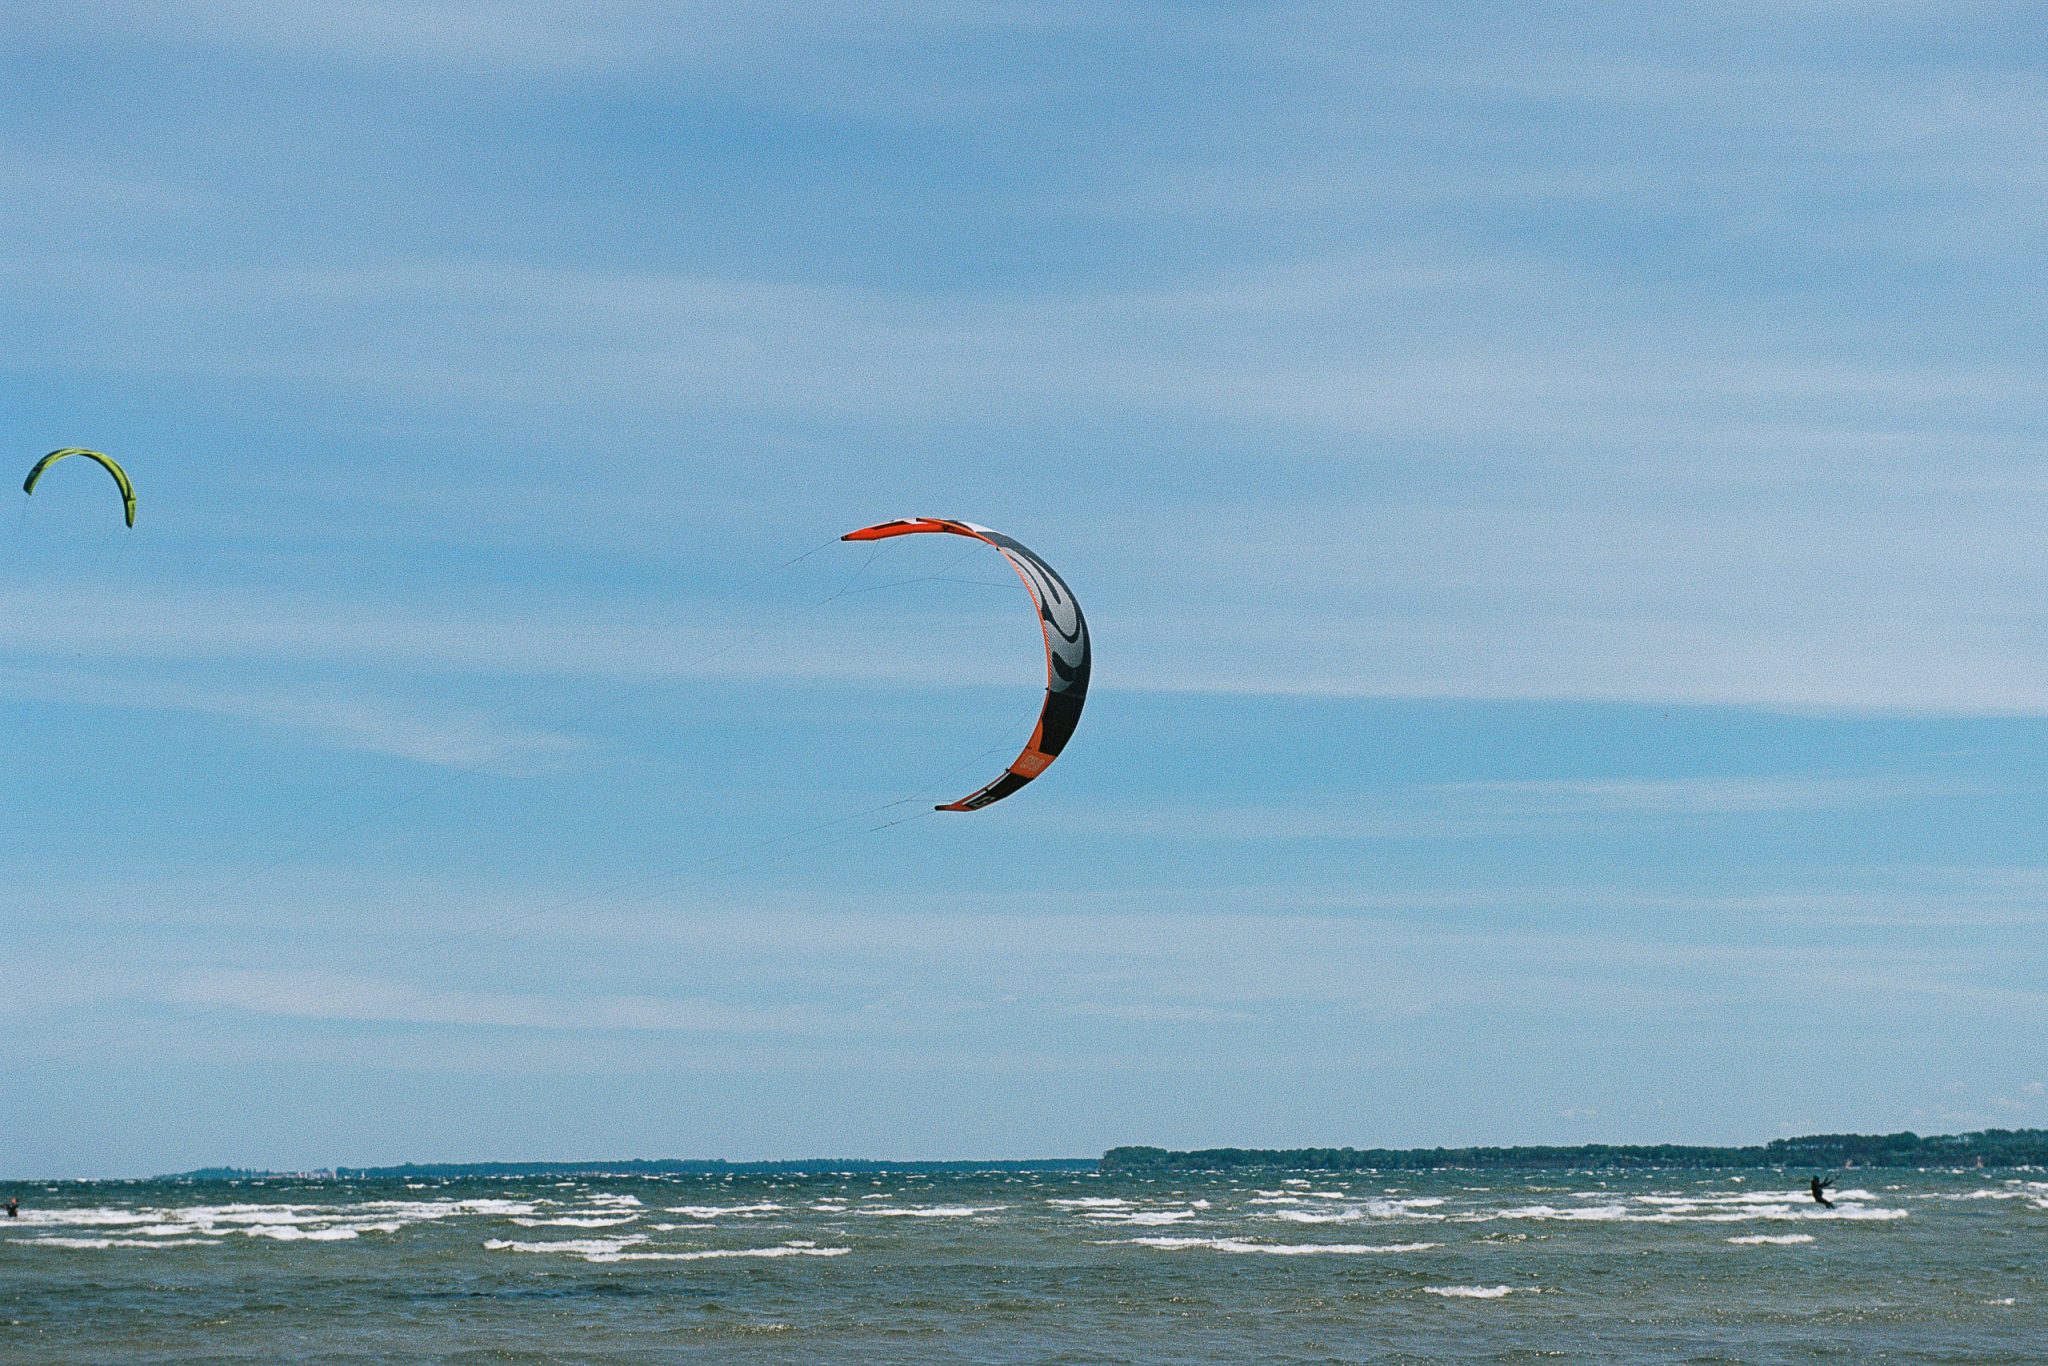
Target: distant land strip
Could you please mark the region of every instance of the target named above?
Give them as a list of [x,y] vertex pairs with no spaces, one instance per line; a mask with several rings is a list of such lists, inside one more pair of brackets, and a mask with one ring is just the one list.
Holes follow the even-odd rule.
[[1061,1158],[1006,1160],[893,1161],[889,1160],[820,1158],[767,1161],[729,1161],[721,1159],[630,1159],[610,1161],[426,1163],[322,1169],[315,1171],[289,1172],[223,1167],[202,1168],[157,1179],[193,1181],[310,1177],[357,1180],[543,1177],[547,1176],[746,1175],[866,1173],[1093,1172],[1101,1166],[1094,1158]]
[[1113,1148],[1100,1159],[1066,1158],[1011,1160],[903,1161],[834,1158],[738,1162],[715,1159],[637,1159],[591,1162],[410,1163],[392,1166],[344,1167],[297,1173],[226,1167],[205,1168],[162,1178],[200,1181],[312,1177],[356,1180],[668,1175],[698,1176],[855,1173],[1098,1172],[1111,1175],[1234,1170],[1352,1171],[1373,1170],[1591,1168],[1654,1169],[1704,1168],[1973,1167],[2048,1167],[2048,1129],[1986,1130],[1956,1135],[1922,1136],[1909,1131],[1882,1135],[1818,1135],[1778,1139],[1761,1145],[1726,1147],[1672,1144],[1480,1147],[1409,1149],[1302,1148],[1294,1149],[1223,1148],[1180,1151],[1142,1145]]
[[1314,1171],[1554,1168],[1829,1168],[1853,1166],[1916,1167],[2011,1167],[2048,1165],[2048,1129],[1987,1130],[1963,1134],[1925,1137],[1909,1131],[1882,1135],[1834,1134],[1777,1139],[1762,1145],[1723,1147],[1674,1144],[1481,1147],[1412,1149],[1305,1148],[1295,1149],[1224,1148],[1181,1151],[1139,1146],[1111,1148],[1098,1165],[1103,1173],[1134,1174],[1245,1169]]

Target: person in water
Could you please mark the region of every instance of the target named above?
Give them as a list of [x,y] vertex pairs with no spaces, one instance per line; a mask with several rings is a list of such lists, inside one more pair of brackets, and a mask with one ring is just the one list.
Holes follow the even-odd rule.
[[1813,1200],[1826,1208],[1831,1209],[1835,1207],[1834,1203],[1827,1198],[1823,1192],[1834,1184],[1833,1178],[1825,1178],[1814,1176],[1810,1182],[1810,1192]]
[[19,1206],[17,1198],[10,1197],[6,1202],[5,1206],[7,1217],[12,1218],[17,1218],[19,1213]]

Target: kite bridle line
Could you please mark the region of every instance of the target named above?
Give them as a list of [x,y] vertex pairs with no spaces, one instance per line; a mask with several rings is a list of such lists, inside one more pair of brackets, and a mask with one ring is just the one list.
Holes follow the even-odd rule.
[[[620,904],[630,905],[652,899],[656,884],[669,884],[664,890],[673,894],[781,864],[833,846],[929,818],[937,813],[930,809],[869,825],[873,818],[918,801],[947,784],[960,773],[1008,747],[1000,743],[973,756],[902,797],[807,825],[653,873],[639,875],[536,907],[455,930],[426,941],[346,963],[333,971],[341,977],[403,962],[417,962],[422,955],[460,943],[474,941],[638,889]],[[203,1005],[156,1021],[146,1030],[131,1032],[118,1042],[126,1045],[163,1036],[166,1032],[233,1012],[260,1014],[302,998],[303,989],[286,987],[267,995]],[[672,879],[852,822],[861,823],[817,841],[677,883]],[[52,1067],[70,1067],[107,1045],[95,1040],[38,1059]]]
[[[833,592],[786,611],[717,649],[672,667],[662,675],[622,690],[547,729],[504,744],[482,758],[294,849],[278,859],[185,899],[187,905],[214,901],[297,864],[303,857],[451,787],[502,760],[644,694],[673,683],[677,677],[845,596],[933,581],[952,581],[1007,588],[981,580],[954,580],[946,572],[978,551],[971,546],[932,573],[859,588],[854,587],[887,548],[878,544]],[[412,958],[421,952],[485,935],[640,887],[654,888],[679,876],[845,824],[871,818],[923,798],[975,764],[1015,746],[1014,740],[988,747],[902,797],[765,838],[654,873],[639,875],[527,911],[453,932],[439,938],[343,966],[342,972],[358,972]],[[933,809],[840,833],[815,843],[713,873],[669,889],[678,891],[779,863],[868,834],[877,833],[934,815]],[[147,1036],[231,1010],[255,1010],[288,1003],[296,993],[285,992],[273,998],[220,1003],[161,1021]],[[106,932],[79,952],[80,961],[117,939],[167,924],[181,914],[173,910],[152,919]],[[839,542],[835,537],[735,586],[712,603],[726,600]],[[61,1066],[93,1051],[98,1045],[85,1045],[49,1056],[45,1061]],[[466,733],[520,704],[527,694],[472,722]],[[1004,732],[1012,734],[1018,729],[1008,703],[1003,706]],[[315,809],[334,793],[307,802],[302,810]],[[648,899],[652,892],[629,898],[627,904]]]
[[[679,662],[649,678],[617,690],[596,703],[551,724],[502,743],[468,763],[445,769],[431,780],[244,873],[185,896],[181,906],[148,920],[111,929],[84,944],[79,954],[95,953],[118,939],[172,923],[183,914],[299,864],[304,857],[369,828],[520,753],[553,740],[566,738],[573,729],[630,701],[675,685],[686,673],[746,645],[841,596],[875,558],[871,555],[835,593],[786,611],[700,656]],[[699,609],[717,606],[839,543],[834,537],[741,582],[701,604]],[[478,714],[447,738],[451,743],[472,736],[538,696],[546,687],[530,687]],[[329,790],[287,811],[272,827],[282,832],[296,819],[375,781],[367,776]],[[675,629],[675,621],[666,620],[639,633],[614,650],[621,652]]]

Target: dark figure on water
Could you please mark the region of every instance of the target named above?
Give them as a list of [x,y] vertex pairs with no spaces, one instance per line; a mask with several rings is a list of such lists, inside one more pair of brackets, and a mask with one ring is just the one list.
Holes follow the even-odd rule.
[[1834,1184],[1833,1178],[1823,1178],[1816,1176],[1810,1180],[1810,1190],[1812,1199],[1824,1207],[1831,1209],[1835,1207],[1834,1203],[1825,1196],[1824,1191]]
[[18,1199],[10,1197],[6,1202],[5,1206],[7,1217],[12,1218],[18,1217],[19,1212]]

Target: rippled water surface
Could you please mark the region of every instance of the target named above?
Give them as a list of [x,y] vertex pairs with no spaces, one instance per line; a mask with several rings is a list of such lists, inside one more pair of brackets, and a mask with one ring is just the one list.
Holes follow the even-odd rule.
[[2048,1180],[2040,1173],[1849,1173],[1830,1212],[1808,1201],[1796,1178],[1719,1172],[1626,1176],[1560,1173],[1131,1178],[1069,1174],[764,1176],[357,1182],[93,1183],[19,1187],[21,1218],[0,1221],[0,1357],[42,1362],[247,1360],[1183,1362],[1844,1361],[2038,1362],[2048,1351]]

